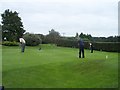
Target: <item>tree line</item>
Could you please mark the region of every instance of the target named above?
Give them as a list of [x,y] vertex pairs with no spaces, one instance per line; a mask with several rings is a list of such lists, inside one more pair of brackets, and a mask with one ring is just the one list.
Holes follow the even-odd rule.
[[81,32],[80,34],[76,33],[76,35],[72,37],[69,37],[61,36],[59,32],[58,32],[53,29],[52,29],[48,32],[50,33],[46,35],[40,34],[31,34],[28,32],[25,31],[27,30],[24,30],[23,24],[21,20],[21,17],[18,16],[19,12],[18,14],[15,10],[14,12],[9,10],[8,8],[7,11],[6,9],[2,15],[1,13],[2,21],[2,25],[0,25],[2,28],[2,32],[1,30],[2,36],[2,41],[12,41],[10,42],[14,41],[18,42],[20,36],[24,36],[27,41],[27,42],[32,43],[36,42],[43,43],[50,43],[54,44],[59,40],[57,39],[72,40],[79,40],[77,39],[81,38],[85,41],[90,42],[119,42],[120,40],[120,36],[116,36],[104,37],[92,37],[92,35],[90,34],[85,34]]

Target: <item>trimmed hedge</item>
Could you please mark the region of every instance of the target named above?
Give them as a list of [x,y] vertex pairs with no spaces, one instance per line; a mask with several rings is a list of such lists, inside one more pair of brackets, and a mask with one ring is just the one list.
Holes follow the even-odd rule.
[[[119,49],[120,43],[118,42],[95,42],[93,43],[92,43],[94,47],[94,50],[102,51],[115,52],[120,52],[120,47]],[[74,48],[78,48],[78,41],[76,40],[75,40],[61,39],[57,40],[56,44],[57,42],[57,46],[68,47]],[[84,42],[85,47],[84,45],[85,49],[89,49],[90,45],[89,47],[89,42]]]
[[77,47],[77,42],[74,40],[62,39],[58,39],[56,43],[58,47],[59,46],[68,47],[74,48],[72,47]]
[[14,41],[13,42],[9,41],[4,41],[3,43],[2,41],[2,45],[9,46],[19,46],[19,43]]
[[120,48],[119,47],[120,43],[118,42],[95,42],[97,43],[93,43],[95,51],[96,50],[102,51],[115,52],[120,52]]
[[[56,44],[57,42],[57,46],[69,47],[74,48],[78,48],[78,41],[76,40],[63,39],[58,39],[60,40],[57,40]],[[89,48],[89,43],[88,42],[84,42],[85,47],[84,45],[85,49],[87,49]]]

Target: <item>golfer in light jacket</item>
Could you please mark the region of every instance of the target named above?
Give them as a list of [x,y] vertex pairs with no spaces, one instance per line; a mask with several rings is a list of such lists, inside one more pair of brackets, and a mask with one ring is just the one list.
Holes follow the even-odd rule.
[[24,39],[22,38],[24,37],[20,37],[19,40],[21,44],[21,52],[24,52],[25,50],[25,45],[26,43]]

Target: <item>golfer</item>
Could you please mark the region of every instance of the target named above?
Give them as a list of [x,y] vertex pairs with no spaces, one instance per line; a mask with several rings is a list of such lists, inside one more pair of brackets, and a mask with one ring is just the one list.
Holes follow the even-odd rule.
[[93,52],[93,45],[94,44],[90,43],[90,48],[92,54]]
[[23,37],[20,37],[19,40],[21,44],[21,52],[24,52],[25,48],[25,43],[26,45],[25,39],[24,41]]
[[82,39],[80,38],[79,42],[78,40],[79,50],[79,57],[80,59],[82,55],[82,58],[86,57],[84,55],[84,43]]

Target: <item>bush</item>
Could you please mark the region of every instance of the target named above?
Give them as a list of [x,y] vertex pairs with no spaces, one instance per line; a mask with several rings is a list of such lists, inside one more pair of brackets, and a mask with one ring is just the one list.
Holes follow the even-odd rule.
[[14,41],[13,42],[9,41],[4,41],[3,43],[2,41],[2,45],[9,46],[19,46],[19,43]]
[[35,46],[39,45],[42,41],[40,37],[39,36],[35,34],[30,34],[28,33],[24,35],[24,38],[26,42],[27,47],[28,46]]

